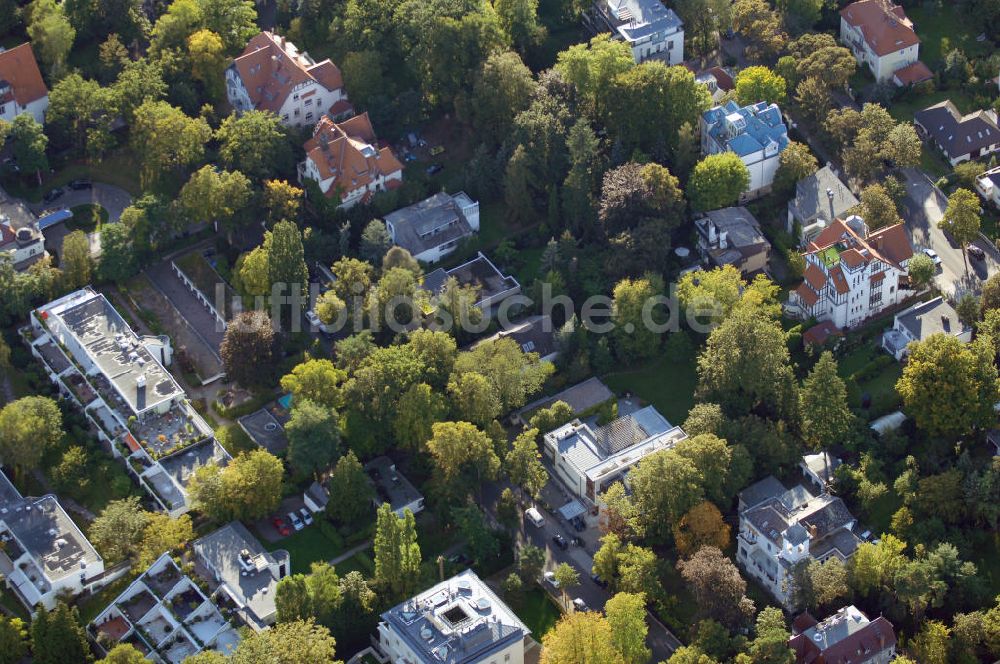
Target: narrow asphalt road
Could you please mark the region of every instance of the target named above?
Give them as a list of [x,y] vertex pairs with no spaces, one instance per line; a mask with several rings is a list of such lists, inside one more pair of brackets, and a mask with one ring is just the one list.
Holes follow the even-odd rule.
[[979,294],[984,281],[1000,270],[1000,254],[992,244],[980,238],[973,243],[983,250],[986,257],[985,261],[978,261],[964,255],[962,248],[937,226],[947,207],[947,199],[924,172],[915,168],[905,168],[899,170],[907,192],[902,201],[901,211],[910,240],[915,252],[919,252],[926,248],[934,249],[942,261],[935,281],[940,290],[950,296],[969,291]]
[[67,187],[62,195],[50,203],[41,202],[28,204],[29,208],[36,214],[48,209],[71,208],[78,205],[89,204],[98,204],[105,208],[109,215],[109,221],[116,222],[120,219],[122,211],[132,203],[132,197],[128,192],[116,186],[102,183],[94,182],[91,189],[72,190]]

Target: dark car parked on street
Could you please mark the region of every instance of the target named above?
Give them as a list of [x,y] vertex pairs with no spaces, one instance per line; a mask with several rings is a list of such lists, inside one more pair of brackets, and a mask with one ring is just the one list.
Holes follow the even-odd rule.
[[75,191],[91,189],[93,185],[91,180],[84,178],[72,180],[68,184],[69,188]]
[[553,543],[560,549],[564,550],[568,549],[569,544],[567,540],[560,534],[555,534],[552,538]]

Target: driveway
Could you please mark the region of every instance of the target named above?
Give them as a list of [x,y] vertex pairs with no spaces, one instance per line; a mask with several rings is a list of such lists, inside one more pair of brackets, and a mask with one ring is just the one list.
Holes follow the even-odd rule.
[[968,291],[979,293],[983,282],[1000,269],[1000,254],[992,243],[980,238],[973,243],[984,251],[987,259],[983,262],[968,260],[968,266],[961,247],[938,227],[938,223],[942,218],[947,207],[947,198],[944,194],[923,171],[915,168],[904,168],[899,171],[907,192],[901,203],[901,211],[910,240],[916,253],[927,247],[933,249],[941,259],[941,265],[935,281],[942,292],[949,296]]
[[131,204],[132,200],[131,196],[127,191],[113,185],[94,182],[92,188],[76,191],[72,190],[67,187],[65,193],[51,203],[42,202],[29,204],[30,209],[37,214],[44,210],[52,208],[71,208],[78,205],[89,204],[97,204],[103,207],[108,211],[109,221],[114,222],[118,221],[123,210]]

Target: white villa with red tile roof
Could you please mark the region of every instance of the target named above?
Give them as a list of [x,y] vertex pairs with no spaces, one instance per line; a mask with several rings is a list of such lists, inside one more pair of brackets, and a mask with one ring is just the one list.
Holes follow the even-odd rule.
[[341,201],[339,207],[348,208],[360,202],[366,202],[377,192],[396,188],[401,185],[403,166],[388,147],[378,148],[378,141],[367,113],[363,113],[338,124],[328,117],[323,117],[315,127],[313,135],[304,146],[306,158],[299,166],[299,181],[306,178],[314,180],[326,197],[338,197]]
[[0,49],[0,120],[11,121],[22,113],[30,113],[38,123],[44,123],[44,116],[49,104],[48,92],[30,44],[26,43],[7,50]]
[[932,78],[933,74],[919,59],[919,39],[915,32],[912,21],[908,19],[903,8],[888,0],[860,0],[841,9],[840,41],[850,48],[859,64],[867,66],[878,82],[893,82],[900,86],[908,85]]
[[908,287],[906,267],[913,251],[903,225],[897,224],[870,233],[861,217],[852,216],[844,220],[836,219],[811,242],[803,254],[806,264],[803,283],[789,294],[786,311],[791,316],[802,319],[814,318],[819,321],[831,321],[839,328],[851,328],[901,301]]
[[300,52],[295,45],[280,35],[265,31],[253,37],[242,54],[226,70],[227,97],[234,110],[239,113],[251,110],[268,110],[278,115],[286,126],[308,126],[314,124],[325,115],[338,119],[352,115],[353,109],[344,90],[341,70],[328,59],[317,63],[304,51]]

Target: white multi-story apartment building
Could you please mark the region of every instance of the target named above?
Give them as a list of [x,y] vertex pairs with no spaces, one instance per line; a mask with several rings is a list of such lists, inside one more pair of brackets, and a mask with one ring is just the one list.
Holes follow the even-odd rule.
[[213,431],[190,404],[184,392],[164,366],[170,362],[172,351],[167,337],[139,337],[103,295],[88,287],[64,296],[32,311],[30,326],[24,330],[33,355],[43,363],[51,381],[59,387],[61,395],[81,408],[100,439],[109,445],[114,456],[123,459],[125,467],[169,515],[178,516],[190,509],[186,487],[193,473],[202,465],[225,465],[232,458],[214,438]]
[[378,629],[378,649],[394,664],[524,664],[525,640],[531,632],[511,609],[505,605],[471,569],[436,585],[382,614]]
[[658,58],[670,66],[680,64],[683,60],[684,37],[683,22],[673,10],[665,7],[661,0],[596,0],[586,18],[595,32],[609,31],[615,38],[623,41],[629,45],[636,63]]
[[299,165],[299,180],[310,179],[317,183],[321,191],[326,197],[340,200],[339,207],[348,208],[361,202],[368,202],[375,193],[396,188],[401,185],[403,167],[389,147],[378,148],[378,141],[367,113],[363,113],[337,124],[328,117],[322,118],[314,129],[313,135],[305,144],[306,159]]
[[802,320],[813,318],[819,321],[831,321],[837,328],[852,328],[903,300],[908,288],[907,265],[914,252],[902,223],[870,232],[862,219],[855,215],[844,220],[836,219],[808,244],[803,254],[806,264],[803,283],[790,293],[786,308],[788,314]]
[[180,570],[169,553],[164,553],[150,566],[148,570],[134,581],[88,625],[88,630],[105,654],[119,644],[129,644],[151,661],[161,664],[178,664],[204,650],[214,650],[226,655],[231,654],[241,641],[239,633],[222,614],[214,598],[202,591],[197,582]]
[[226,70],[226,87],[228,100],[235,111],[239,113],[251,110],[268,110],[279,116],[285,126],[311,126],[326,114],[338,120],[354,113],[343,87],[343,79],[339,68],[328,59],[317,63],[305,52],[299,51],[295,45],[280,35],[265,31],[253,37],[244,51]]
[[840,41],[849,47],[860,65],[868,67],[877,81],[882,83],[892,81],[899,85],[908,85],[931,78],[933,74],[919,59],[919,39],[914,31],[913,24],[907,17],[903,8],[888,0],[860,0],[849,5],[841,10]]
[[788,647],[795,652],[796,664],[804,664],[816,662],[854,664],[887,664],[895,659],[897,639],[892,624],[882,616],[872,620],[854,606],[850,605],[841,609],[834,614],[819,622],[808,613],[800,615],[793,623],[793,635],[788,642]]
[[38,605],[51,610],[61,596],[74,597],[97,589],[119,577],[125,572],[124,568],[115,573],[106,573],[103,559],[62,507],[55,496],[50,494],[39,498],[23,497],[6,476],[0,471],[0,570],[4,583],[32,613]]
[[847,561],[861,542],[853,532],[855,519],[840,498],[824,493],[817,496],[800,484],[788,490],[772,475],[749,487],[739,494],[740,522],[738,541],[737,562],[756,579],[787,609],[794,609],[793,572],[798,563],[813,559],[823,562],[834,555]]
[[732,152],[739,156],[749,171],[749,186],[741,196],[741,201],[753,199],[769,191],[779,165],[779,155],[789,143],[787,129],[778,106],[764,102],[740,107],[732,100],[723,105],[714,107],[703,113],[700,119],[701,139],[701,148],[704,155]]
[[48,92],[30,44],[26,43],[11,49],[5,50],[0,47],[0,120],[11,121],[21,113],[29,113],[38,123],[43,123],[45,113],[48,107]]
[[599,497],[613,482],[624,481],[629,470],[648,456],[658,451],[670,449],[688,437],[679,426],[673,426],[651,405],[628,415],[620,417],[605,426],[594,428],[576,419],[544,435],[543,452],[552,463],[556,474],[586,506],[600,506]]

